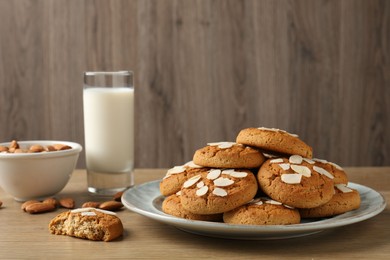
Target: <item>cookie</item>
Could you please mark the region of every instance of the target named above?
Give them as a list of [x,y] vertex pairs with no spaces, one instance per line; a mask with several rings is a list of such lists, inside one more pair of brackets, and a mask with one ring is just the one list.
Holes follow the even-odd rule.
[[189,178],[204,171],[209,170],[197,165],[191,161],[181,166],[176,166],[168,170],[165,176],[161,181],[159,185],[161,194],[167,196],[177,193],[181,188],[182,184]]
[[300,139],[295,134],[291,134],[283,130],[271,128],[259,127],[261,128],[249,128],[241,130],[236,138],[236,142],[246,145],[256,147],[271,153],[283,154],[292,155],[296,154],[308,158],[312,158],[312,148]]
[[258,198],[246,204],[223,214],[223,219],[225,223],[233,224],[254,225],[279,225],[300,224],[300,215],[298,210],[282,204],[282,203],[272,200],[264,198]]
[[298,208],[310,208],[317,207],[326,203],[333,197],[334,191],[334,176],[322,168],[310,163],[307,159],[299,155],[293,155],[288,158],[282,158],[268,159],[260,168],[257,175],[260,188],[271,198],[284,204]]
[[343,168],[336,164],[322,159],[313,158],[313,160],[317,166],[321,167],[325,169],[329,172],[334,176],[334,179],[333,180],[335,184],[348,184],[348,178],[346,173],[343,169]]
[[231,210],[248,202],[254,198],[258,189],[256,178],[252,172],[246,169],[233,170],[233,169],[226,170],[216,169],[212,169],[208,171],[194,176],[186,181],[183,185],[181,191],[181,203],[184,209],[196,214],[213,214],[222,213]]
[[261,152],[253,148],[232,142],[220,142],[218,143],[208,143],[207,146],[197,150],[194,155],[193,160],[196,164],[208,167],[219,168],[258,168],[265,160],[265,158]]
[[61,213],[51,220],[49,226],[49,230],[52,234],[61,235],[66,235],[86,239],[98,241],[110,241],[115,239],[122,235],[123,231],[123,226],[121,221],[114,212],[107,211],[93,208],[84,208],[63,212]]
[[222,221],[222,214],[215,214],[205,215],[195,214],[188,211],[183,208],[181,204],[180,197],[180,193],[178,194],[174,194],[169,196],[165,198],[162,204],[162,209],[164,213],[175,216],[181,218],[193,220],[212,221],[216,222],[221,221]]
[[330,217],[344,213],[350,211],[357,209],[360,207],[361,200],[359,192],[355,190],[348,187],[344,184],[336,184],[335,193],[331,200],[323,205],[314,208],[306,209],[299,209],[302,218],[313,218]]

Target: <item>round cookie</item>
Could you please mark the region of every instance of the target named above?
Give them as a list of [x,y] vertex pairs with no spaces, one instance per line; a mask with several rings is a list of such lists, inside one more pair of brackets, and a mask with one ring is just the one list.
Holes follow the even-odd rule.
[[323,205],[314,208],[306,209],[299,209],[302,218],[311,218],[330,217],[344,213],[352,210],[359,209],[361,201],[359,192],[353,189],[348,188],[345,184],[336,184],[335,193],[331,200]]
[[255,147],[271,152],[291,155],[295,154],[300,155],[307,158],[312,158],[312,148],[301,140],[297,135],[289,133],[283,130],[271,128],[259,127],[261,128],[249,128],[241,130],[236,138],[236,142]]
[[218,143],[208,143],[207,146],[197,150],[194,155],[193,159],[194,163],[207,167],[224,168],[258,168],[265,160],[265,158],[261,152],[253,148],[232,142],[220,142]]
[[306,161],[309,160],[298,155],[293,155],[288,158],[279,158],[267,160],[260,168],[257,177],[260,187],[269,197],[286,205],[298,208],[311,208],[321,206],[332,199],[334,192],[334,185],[333,181],[334,177],[324,169]]
[[281,203],[273,200],[262,198],[258,198],[244,205],[223,214],[223,219],[225,223],[233,224],[254,225],[279,225],[300,224],[300,215],[298,210],[284,205]]
[[162,204],[162,209],[164,213],[175,216],[181,218],[193,220],[210,221],[222,221],[222,214],[215,214],[205,215],[195,214],[188,211],[183,208],[180,201],[180,195],[176,194],[174,194],[165,198],[165,199]]
[[231,169],[226,170],[216,169],[212,169],[207,172],[203,172],[187,180],[183,185],[181,191],[181,203],[184,209],[196,214],[213,214],[222,213],[231,210],[248,202],[254,198],[258,189],[256,178],[251,171],[244,169],[235,170]]
[[329,172],[334,176],[334,179],[333,180],[335,184],[348,184],[348,178],[346,173],[343,169],[343,168],[336,164],[322,159],[313,158],[313,160],[317,166],[321,167],[325,169]]
[[174,194],[180,190],[183,183],[189,178],[204,171],[208,171],[208,169],[197,165],[191,161],[181,166],[176,166],[168,170],[165,176],[161,181],[159,187],[160,187],[160,191],[162,195],[167,196]]

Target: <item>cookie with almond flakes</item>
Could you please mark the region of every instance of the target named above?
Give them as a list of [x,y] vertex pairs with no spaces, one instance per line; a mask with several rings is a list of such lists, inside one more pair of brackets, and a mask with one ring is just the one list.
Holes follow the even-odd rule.
[[236,139],[236,142],[246,145],[255,147],[263,150],[272,154],[275,153],[275,154],[300,155],[307,158],[312,158],[313,153],[312,148],[300,139],[297,135],[289,133],[283,130],[272,128],[258,127],[260,128],[247,128],[240,131]]
[[184,209],[195,214],[216,214],[225,212],[231,210],[248,202],[253,199],[257,192],[258,186],[255,175],[250,170],[244,169],[210,169],[209,171],[200,173],[185,181],[181,189],[181,196],[180,194],[181,203]]
[[169,196],[165,198],[162,204],[162,209],[164,213],[175,216],[181,218],[193,220],[211,221],[218,222],[222,221],[222,214],[209,214],[211,215],[203,214],[204,215],[196,214],[192,213],[184,209],[181,204],[180,197],[180,193],[178,194],[174,194]]
[[350,188],[343,184],[335,184],[335,193],[330,201],[318,207],[306,209],[299,209],[300,215],[301,213],[302,218],[313,218],[330,217],[348,212],[359,208],[361,201],[360,195],[358,191]]
[[208,167],[219,168],[258,168],[265,160],[265,158],[261,152],[253,148],[244,145],[231,142],[219,142],[217,143],[208,143],[208,145],[202,148],[197,150],[194,155],[193,160],[196,164]]
[[162,195],[167,196],[177,193],[181,188],[182,184],[189,178],[195,175],[208,170],[208,168],[196,165],[192,161],[180,166],[176,166],[168,170],[166,174],[162,180],[161,180],[159,185],[160,191]]
[[283,203],[283,204],[298,208],[311,208],[320,206],[330,201],[334,193],[334,176],[325,169],[314,164],[311,164],[310,160],[299,155],[293,155],[288,158],[276,158],[267,160],[259,169],[257,176],[260,188],[272,199]]
[[225,223],[233,224],[250,225],[281,225],[300,224],[300,215],[298,210],[273,200],[265,198],[258,198],[242,206],[236,208],[223,214],[223,219]]

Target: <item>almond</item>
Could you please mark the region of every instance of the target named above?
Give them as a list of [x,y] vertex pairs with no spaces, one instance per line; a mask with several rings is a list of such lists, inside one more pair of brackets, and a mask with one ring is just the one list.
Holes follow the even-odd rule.
[[31,147],[30,145],[29,151],[34,153],[38,153],[44,151],[44,147],[40,145],[32,145]]
[[53,146],[55,150],[60,151],[60,150],[64,150],[71,149],[71,147],[67,145],[61,144],[54,144]]
[[31,214],[43,213],[48,212],[55,210],[55,206],[53,204],[49,203],[37,202],[38,203],[33,203],[28,205],[25,209],[25,211]]
[[8,147],[0,145],[0,152],[8,152]]
[[116,201],[107,201],[102,203],[101,203],[99,207],[101,209],[112,211],[116,211],[121,209],[123,206],[124,205],[120,202]]
[[39,201],[35,200],[27,200],[29,201],[25,201],[21,206],[21,209],[24,211],[26,211],[26,207],[31,204],[35,203],[39,203]]
[[0,203],[0,208],[2,206],[3,202],[1,200]]
[[64,208],[73,209],[75,206],[75,201],[71,198],[63,198],[59,200],[59,205]]
[[116,201],[121,202],[121,198],[124,192],[122,190],[121,192],[117,192],[114,196],[114,200]]
[[100,202],[96,202],[90,201],[89,202],[85,202],[82,206],[82,208],[90,208],[88,207],[95,208],[99,208],[100,204]]
[[48,198],[44,200],[43,203],[50,203],[54,205],[56,208],[58,204],[58,203],[56,199],[54,198]]

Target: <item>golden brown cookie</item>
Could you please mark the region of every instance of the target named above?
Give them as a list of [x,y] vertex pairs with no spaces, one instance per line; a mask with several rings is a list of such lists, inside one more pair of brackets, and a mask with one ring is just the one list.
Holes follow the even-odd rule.
[[352,210],[359,209],[361,201],[359,191],[355,190],[348,187],[344,184],[336,184],[335,193],[330,201],[318,207],[307,209],[299,209],[300,215],[301,213],[302,218],[311,218],[330,217],[344,213]]
[[51,220],[49,226],[49,230],[52,234],[61,235],[66,235],[86,239],[98,241],[110,241],[115,239],[122,235],[123,231],[123,226],[121,221],[114,212],[107,211],[93,208],[84,208],[63,212],[61,213]]
[[181,166],[176,166],[168,170],[165,176],[160,183],[160,191],[162,195],[167,196],[174,194],[180,190],[183,183],[189,178],[204,171],[208,171],[208,169],[201,166],[196,165],[191,161]]
[[325,169],[329,172],[334,176],[334,179],[333,180],[335,184],[348,184],[348,178],[346,173],[343,169],[343,168],[336,164],[322,159],[313,158],[312,160],[316,163],[314,164]]
[[308,162],[301,155],[293,155],[288,158],[277,158],[267,160],[260,168],[257,177],[260,187],[269,197],[286,205],[298,208],[310,208],[317,207],[326,203],[333,197],[334,191],[334,177],[324,169]]
[[300,224],[300,215],[298,210],[282,204],[282,203],[272,200],[264,198],[258,198],[244,205],[227,212],[223,213],[223,219],[225,223],[233,224],[256,225],[279,225]]
[[220,142],[218,143],[208,143],[207,146],[197,150],[194,155],[193,159],[194,163],[207,167],[222,168],[258,168],[265,160],[265,158],[261,152],[253,148],[232,142]]
[[256,194],[258,187],[256,179],[254,175],[251,171],[244,169],[235,170],[231,169],[227,170],[216,169],[212,169],[206,172],[196,175],[186,181],[183,185],[181,191],[181,203],[184,209],[196,214],[215,214],[225,212],[231,210],[248,202],[253,199]]
[[241,143],[249,146],[253,146],[272,153],[279,153],[283,154],[292,155],[296,154],[308,158],[312,158],[312,148],[301,140],[297,135],[289,133],[283,130],[271,128],[259,127],[261,128],[249,128],[241,130],[236,139],[236,143]]
[[180,191],[179,194],[174,194],[169,196],[165,198],[162,204],[162,209],[164,213],[175,216],[181,218],[193,220],[212,221],[222,221],[222,214],[215,214],[205,215],[195,214],[188,211],[183,208],[181,204],[180,197]]

